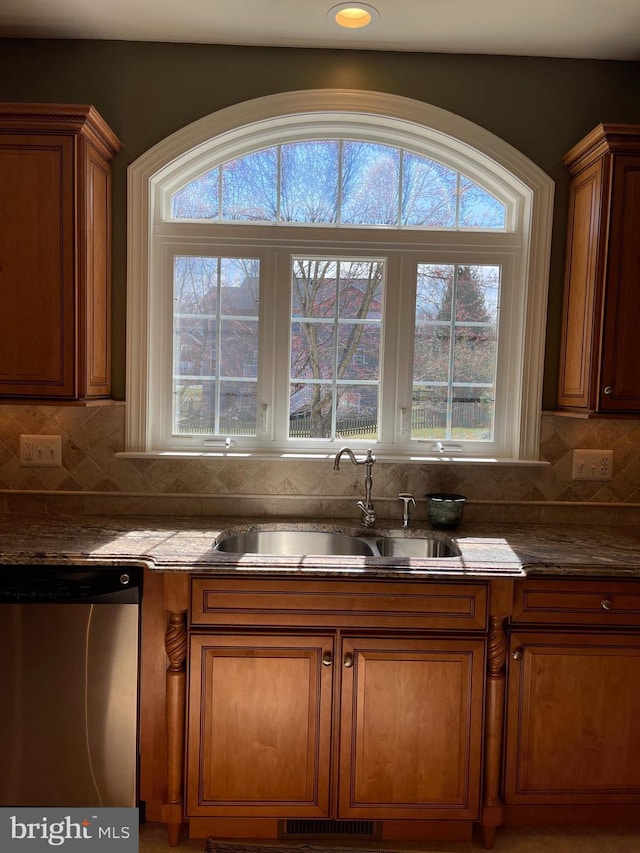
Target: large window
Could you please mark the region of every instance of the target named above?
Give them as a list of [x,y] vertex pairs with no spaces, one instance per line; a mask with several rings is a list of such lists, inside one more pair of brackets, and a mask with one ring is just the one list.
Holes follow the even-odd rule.
[[[534,191],[515,174],[461,139],[414,120],[426,107],[399,99],[394,108],[413,116],[376,115],[351,109],[319,109],[327,93],[297,93],[259,100],[272,117],[243,122],[243,107],[234,108],[237,124],[230,132],[228,110],[186,130],[181,143],[172,138],[173,157],[155,150],[132,167],[130,216],[142,217],[142,229],[130,219],[129,411],[128,450],[135,452],[209,452],[261,454],[332,453],[343,443],[373,447],[378,455],[408,459],[431,454],[494,458],[534,458],[537,442],[546,283],[551,183],[528,164],[539,185]],[[476,128],[481,144],[495,139]],[[153,156],[166,164],[152,172]],[[429,116],[446,123],[448,113]],[[283,97],[289,109],[277,114]],[[532,246],[532,223],[539,243]]]

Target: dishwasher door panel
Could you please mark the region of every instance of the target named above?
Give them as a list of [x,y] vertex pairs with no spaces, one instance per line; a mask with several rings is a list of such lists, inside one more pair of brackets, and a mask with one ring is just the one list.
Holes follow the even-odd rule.
[[0,604],[0,620],[2,625],[4,670],[7,676],[0,699],[0,805],[131,807],[136,806],[137,732],[138,604]]

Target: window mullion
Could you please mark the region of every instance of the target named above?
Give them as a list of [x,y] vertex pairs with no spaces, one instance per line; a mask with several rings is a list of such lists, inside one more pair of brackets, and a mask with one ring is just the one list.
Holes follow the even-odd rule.
[[400,410],[404,408],[408,418],[410,415],[411,398],[410,389],[410,374],[412,362],[411,342],[413,322],[412,305],[415,301],[410,280],[412,263],[406,255],[390,254],[385,264],[385,277],[380,382],[379,417],[380,441],[385,444],[405,443],[409,437],[400,435]]
[[446,433],[446,437],[449,441],[452,437],[453,393],[453,380],[455,361],[456,308],[457,302],[459,265],[456,263],[454,266],[451,300],[450,335],[449,350],[449,361],[447,385]]
[[276,171],[276,222],[282,222],[282,146],[278,144],[277,148]]
[[222,336],[222,315],[221,292],[221,262],[218,258],[217,267],[217,280],[216,284],[217,290],[217,305],[218,307],[216,321],[216,379],[215,390],[214,433],[220,436],[220,411],[221,389],[221,377],[222,373],[221,366],[221,356],[222,348],[221,344]]
[[343,190],[343,168],[344,146],[344,140],[340,138],[338,146],[338,183],[336,205],[336,224],[338,225],[342,224],[342,212]]
[[400,151],[399,175],[398,196],[397,225],[398,228],[402,228],[402,210],[403,200],[404,178],[405,157],[406,153],[402,148]]
[[287,437],[282,412],[287,410],[287,404],[289,371],[287,362],[288,354],[288,331],[289,326],[287,290],[290,286],[287,263],[281,264],[282,254],[273,251],[265,253],[260,286],[260,319],[258,369],[258,414],[259,420],[262,406],[267,405],[267,431],[260,432],[260,419],[258,423],[258,437],[263,441],[285,442]]
[[333,403],[332,408],[332,414],[331,435],[336,435],[336,431],[338,400],[338,367],[339,359],[338,355],[339,351],[339,335],[340,331],[339,316],[340,285],[341,275],[341,264],[339,261],[336,266],[335,300],[334,309],[334,343],[333,354],[332,399]]

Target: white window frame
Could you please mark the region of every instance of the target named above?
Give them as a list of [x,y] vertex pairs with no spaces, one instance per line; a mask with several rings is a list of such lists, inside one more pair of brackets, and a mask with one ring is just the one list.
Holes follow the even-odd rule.
[[[495,445],[465,443],[465,459],[536,460],[538,450],[554,182],[525,156],[484,129],[447,111],[409,99],[375,92],[315,90],[269,96],[226,108],[186,127],[162,141],[128,167],[127,422],[125,451],[131,455],[169,453],[278,456],[302,453],[325,455],[336,451],[331,442],[282,441],[282,418],[289,414],[287,400],[277,399],[275,378],[287,358],[277,331],[274,289],[288,286],[288,254],[293,250],[291,240],[282,241],[274,224],[255,227],[243,238],[241,224],[215,225],[215,236],[203,237],[202,223],[178,223],[180,238],[170,220],[170,195],[209,166],[282,141],[346,135],[406,148],[436,159],[467,175],[507,203],[507,229],[473,240],[473,230],[425,233],[423,241],[414,230],[379,229],[374,243],[361,229],[313,227],[306,246],[302,225],[293,251],[317,254],[324,243],[331,254],[387,256],[390,264],[398,263],[403,299],[411,299],[410,268],[414,262],[492,262],[499,256],[508,269],[511,297],[500,308],[508,311],[511,340],[500,339],[499,370],[514,410],[496,410],[496,423],[501,425]],[[169,258],[176,245],[183,251],[260,256],[263,282],[269,282],[261,295],[261,324],[270,332],[261,339],[260,365],[270,365],[260,382],[258,437],[225,448],[223,440],[166,436],[164,429],[170,407],[172,342]],[[412,354],[410,336],[397,330],[398,319],[393,312],[385,318],[382,383],[395,372],[396,400],[384,402],[395,409],[375,447],[378,458],[408,459],[431,458],[431,444],[408,443],[403,435],[411,390],[394,367]],[[396,256],[401,245],[403,260]]]

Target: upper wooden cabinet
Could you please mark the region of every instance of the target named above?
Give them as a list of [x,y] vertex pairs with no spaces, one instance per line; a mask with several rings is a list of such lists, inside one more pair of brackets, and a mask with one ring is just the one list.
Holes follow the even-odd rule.
[[640,360],[638,356],[638,330],[640,326],[640,175],[640,125],[601,124],[569,151],[563,160],[571,174],[567,252],[558,397],[558,408],[586,414],[603,413],[640,413]]
[[0,397],[66,400],[86,400],[110,396],[111,207],[110,162],[122,145],[92,106],[76,105],[0,103],[0,290],[2,301],[0,316]]

